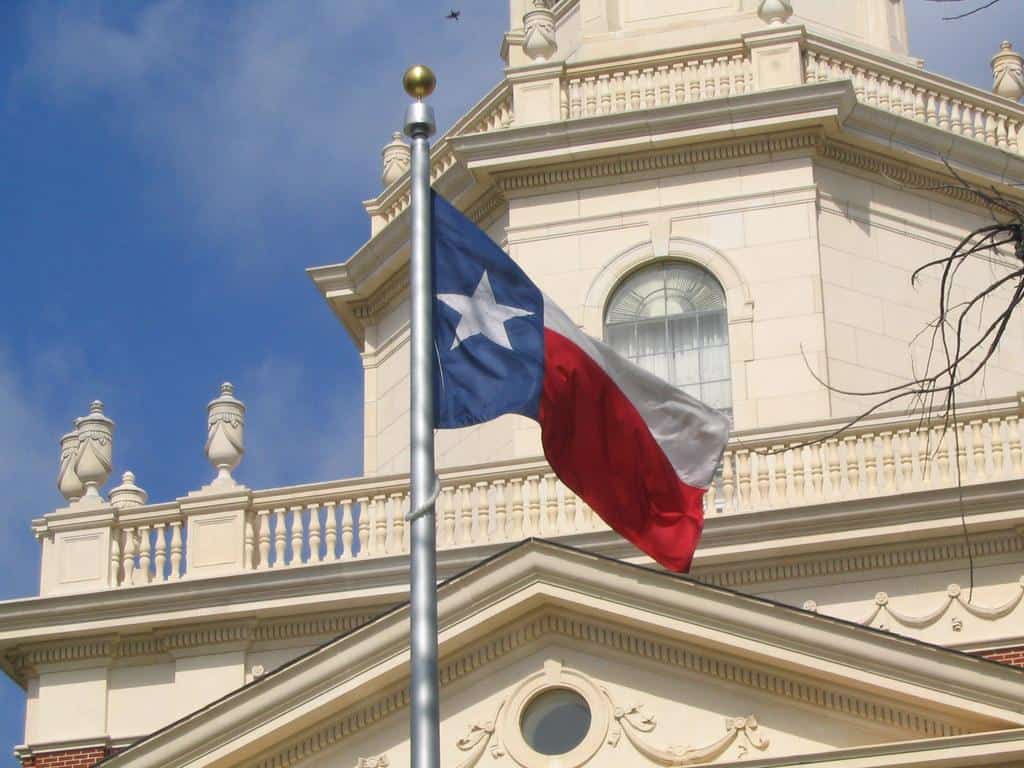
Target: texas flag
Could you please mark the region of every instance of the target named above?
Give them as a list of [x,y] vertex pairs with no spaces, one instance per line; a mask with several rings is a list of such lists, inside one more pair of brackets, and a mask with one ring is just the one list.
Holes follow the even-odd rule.
[[627,360],[606,345],[584,334],[574,322],[534,285],[514,261],[480,229],[440,196],[433,192],[433,264],[435,343],[438,364],[435,369],[436,427],[453,428],[481,423],[508,413],[520,414],[539,421],[545,455],[556,475],[622,536],[671,571],[688,571],[703,524],[702,497],[712,478],[728,437],[729,418]]

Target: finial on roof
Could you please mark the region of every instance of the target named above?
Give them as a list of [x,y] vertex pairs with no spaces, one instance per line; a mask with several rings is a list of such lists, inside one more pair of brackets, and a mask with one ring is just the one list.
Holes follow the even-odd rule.
[[524,33],[522,46],[524,52],[532,61],[545,61],[551,58],[557,51],[557,41],[555,31],[555,18],[548,0],[530,0],[530,9],[523,15]]
[[392,141],[385,145],[382,150],[382,184],[386,188],[403,176],[409,170],[411,153],[410,148],[402,139],[402,134],[396,131],[392,135]]
[[993,92],[997,95],[1017,102],[1024,94],[1024,57],[1019,53],[1013,50],[1012,45],[1009,41],[1002,41],[1000,51],[992,58],[991,63],[993,74]]
[[762,0],[757,11],[760,18],[766,23],[770,25],[780,25],[785,23],[793,13],[793,9],[790,0]]

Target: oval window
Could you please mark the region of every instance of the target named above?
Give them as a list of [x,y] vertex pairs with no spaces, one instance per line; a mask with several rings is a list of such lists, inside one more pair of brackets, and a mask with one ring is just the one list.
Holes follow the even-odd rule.
[[577,692],[567,689],[555,689],[543,692],[534,698],[524,709],[520,724],[524,740],[533,750],[542,755],[561,755],[569,752],[582,743],[591,726],[591,712],[586,700]]

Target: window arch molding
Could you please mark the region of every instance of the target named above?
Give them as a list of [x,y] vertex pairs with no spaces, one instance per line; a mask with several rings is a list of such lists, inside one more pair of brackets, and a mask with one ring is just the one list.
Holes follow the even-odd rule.
[[[748,285],[730,259],[722,252],[702,242],[682,237],[674,237],[669,240],[668,254],[656,255],[652,241],[642,241],[606,261],[589,287],[584,304],[583,326],[586,331],[597,338],[602,338],[605,313],[608,303],[617,287],[629,276],[643,267],[663,261],[691,262],[707,270],[721,285],[725,293],[729,324],[734,328],[740,324],[751,324],[753,319],[753,303]],[[733,339],[730,332],[730,343],[743,341],[741,339]]]

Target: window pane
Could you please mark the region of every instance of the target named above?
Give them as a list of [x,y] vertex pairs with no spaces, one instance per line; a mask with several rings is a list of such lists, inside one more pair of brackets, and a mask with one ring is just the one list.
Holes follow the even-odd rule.
[[606,334],[606,338],[607,342],[610,346],[621,354],[629,358],[636,357],[637,351],[635,340],[636,328],[633,323],[608,326]]
[[705,404],[715,408],[729,408],[731,405],[731,386],[729,381],[719,381],[717,382],[706,383],[701,385],[702,392],[700,398]]
[[641,355],[664,354],[666,350],[665,325],[664,321],[658,321],[642,323],[637,325],[637,352]]
[[680,385],[695,384],[701,382],[700,367],[700,352],[695,351],[677,351],[674,356],[675,366],[675,378],[670,383]]
[[711,312],[700,315],[700,326],[701,344],[704,346],[711,346],[724,345],[728,343],[726,318],[724,312]]
[[724,347],[712,347],[700,349],[700,376],[703,381],[711,381],[729,378],[730,370],[728,355],[728,349]]
[[699,340],[698,331],[698,321],[697,316],[689,316],[677,317],[669,319],[669,326],[671,337],[672,348],[677,350],[690,349],[695,349],[698,345]]
[[669,381],[668,360],[666,354],[652,355],[640,356],[635,362],[641,367],[659,377]]

